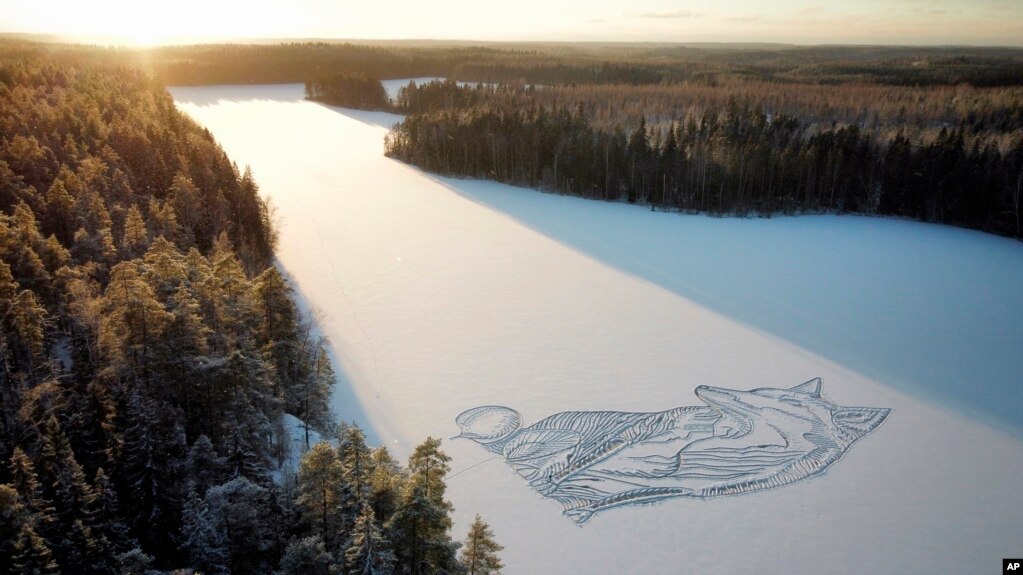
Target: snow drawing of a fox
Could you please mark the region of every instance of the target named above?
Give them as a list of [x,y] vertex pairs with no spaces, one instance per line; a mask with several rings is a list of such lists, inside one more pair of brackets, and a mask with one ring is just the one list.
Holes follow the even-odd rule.
[[483,406],[464,411],[455,419],[462,431],[457,437],[470,439],[502,457],[541,494],[562,503],[565,515],[580,525],[601,511],[618,507],[656,503],[672,498],[706,498],[745,494],[779,487],[821,475],[844,455],[851,445],[878,427],[892,413],[889,408],[841,407],[821,397],[822,380],[817,378],[789,389],[761,388],[746,391],[700,386],[694,390],[705,406],[684,406],[660,412],[569,411],[556,414],[523,428],[519,413],[505,406]]

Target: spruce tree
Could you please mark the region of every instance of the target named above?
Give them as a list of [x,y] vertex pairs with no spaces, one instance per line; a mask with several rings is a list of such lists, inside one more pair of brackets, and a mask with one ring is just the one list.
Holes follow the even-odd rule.
[[114,560],[110,555],[110,549],[105,539],[96,536],[94,532],[80,520],[75,520],[63,534],[61,541],[54,549],[58,562],[65,572],[81,573],[87,575],[105,575],[114,573]]
[[58,423],[56,415],[51,412],[42,435],[39,459],[43,485],[53,502],[53,529],[42,519],[39,524],[56,560],[63,568],[73,572],[90,573],[103,571],[109,558],[107,552],[108,543],[102,535],[94,534],[89,526],[94,520],[95,493],[86,481],[83,471],[76,460],[68,439]]
[[[8,559],[14,555],[16,542],[20,538],[22,529],[26,525],[31,526],[35,517],[25,504],[25,500],[11,484],[0,484],[0,557]],[[6,567],[0,567],[0,573],[7,573]]]
[[364,504],[354,524],[351,543],[345,553],[345,575],[392,575],[394,568],[395,558],[388,542],[377,524],[371,507]]
[[129,260],[116,265],[111,271],[111,280],[103,294],[103,305],[104,317],[100,325],[99,346],[106,353],[113,367],[129,370],[142,377],[144,381],[149,382],[149,371],[155,344],[172,319],[172,315],[168,313],[156,298],[153,289],[143,280],[138,263]]
[[338,457],[342,467],[344,480],[350,487],[355,500],[354,504],[360,506],[368,499],[370,490],[369,479],[372,469],[371,452],[366,444],[364,432],[354,423],[350,425],[342,423],[339,430]]
[[44,228],[48,232],[56,235],[63,245],[70,245],[73,237],[74,225],[73,215],[75,211],[75,200],[68,192],[62,179],[58,177],[46,192],[46,215],[44,219]]
[[81,229],[92,230],[110,230],[112,223],[106,202],[96,189],[86,187],[81,196],[78,197],[75,205],[76,209],[76,226]]
[[112,235],[108,228],[90,231],[80,226],[74,234],[70,250],[73,260],[80,262],[91,262],[104,269],[116,261],[117,254]]
[[203,206],[202,193],[188,176],[178,171],[173,180],[167,204],[164,209],[169,209],[180,225],[185,236],[183,240],[185,246],[190,246],[195,242],[196,231],[199,227],[202,217]]
[[452,572],[458,568],[456,554],[459,544],[451,541],[449,533],[452,523],[449,515],[453,508],[450,502],[444,500],[445,489],[444,476],[450,468],[447,463],[451,459],[440,450],[440,439],[428,438],[415,449],[409,460],[410,478],[398,507],[389,523],[389,539],[394,542],[396,555],[401,569],[407,570],[414,575],[423,575],[439,571]]
[[173,316],[167,331],[165,345],[169,352],[176,352],[182,356],[182,360],[178,362],[180,368],[193,370],[202,367],[195,364],[197,357],[208,353],[207,339],[211,330],[203,323],[200,311],[200,306],[192,290],[185,283],[181,283],[167,301],[167,307]]
[[6,315],[12,304],[18,289],[18,285],[14,280],[10,266],[0,258],[0,315]]
[[297,339],[296,328],[298,311],[292,298],[292,289],[278,269],[274,266],[270,266],[254,280],[254,299],[260,313],[260,331],[262,340],[268,343],[293,341]]
[[146,249],[149,243],[149,233],[142,215],[137,205],[132,204],[129,209],[126,217],[124,223],[120,246],[122,255],[129,259],[141,256]]
[[174,410],[145,396],[141,390],[134,390],[128,397],[124,418],[129,425],[123,432],[123,452],[120,459],[122,467],[118,476],[123,510],[133,532],[145,550],[160,556],[177,547],[176,541],[180,526],[180,510],[184,495],[181,474],[185,450],[184,438],[180,425],[173,421]]
[[37,251],[40,246],[43,242],[43,237],[39,230],[39,226],[32,208],[23,201],[16,206],[12,215],[12,221],[16,235],[23,245],[28,246]]
[[214,244],[214,251],[210,258],[211,266],[211,273],[208,279],[211,285],[204,289],[212,298],[212,303],[215,316],[215,323],[210,325],[217,331],[228,336],[224,344],[227,349],[258,349],[253,335],[258,322],[256,309],[252,296],[250,284],[239,259],[235,254],[226,233],[222,233]]
[[181,548],[184,555],[188,557],[190,566],[198,571],[208,575],[213,575],[226,572],[228,556],[226,543],[222,534],[214,522],[206,501],[192,489],[182,511]]
[[294,396],[293,388],[298,387],[301,379],[300,367],[302,366],[301,350],[298,333],[298,311],[292,299],[292,290],[276,267],[270,266],[253,281],[253,299],[255,307],[259,314],[259,339],[264,354],[270,357],[273,363],[275,376],[274,395],[280,398],[289,398]]
[[158,301],[166,305],[181,285],[185,283],[187,279],[185,257],[174,245],[163,236],[159,236],[152,243],[145,252],[142,258],[140,269],[142,277],[152,289]]
[[147,574],[154,560],[153,557],[143,552],[138,546],[130,550],[115,556],[122,574]]
[[122,518],[117,494],[113,483],[102,467],[97,470],[93,485],[96,496],[94,506],[93,517],[95,524],[93,528],[106,538],[114,552],[122,552],[130,548],[131,537],[129,531]]
[[504,549],[494,539],[494,535],[488,524],[477,514],[470,528],[461,552],[461,561],[469,575],[498,575],[503,566],[497,554]]
[[17,294],[12,302],[8,315],[8,320],[13,327],[15,358],[22,367],[32,375],[43,358],[45,339],[44,329],[47,321],[47,312],[34,292],[26,289]]
[[224,458],[217,454],[208,436],[204,434],[198,437],[189,450],[186,461],[187,474],[195,489],[200,496],[204,494],[209,487],[219,484],[227,478],[227,463]]
[[73,453],[69,440],[59,425],[56,415],[51,414],[46,424],[40,456],[43,468],[46,472],[46,479],[53,495],[58,521],[65,527],[79,519],[87,519],[96,495],[86,481],[85,476]]
[[386,447],[382,446],[373,450],[371,454],[371,471],[369,479],[370,493],[369,501],[378,520],[383,524],[387,524],[399,506],[407,479],[406,473],[390,454]]
[[[227,468],[231,478],[244,478],[261,485],[265,485],[269,482],[268,467],[268,458],[263,450],[258,449],[258,445],[249,431],[254,431],[250,426],[242,428],[236,428],[229,439],[230,445],[230,450],[226,459]],[[248,409],[244,402],[235,401],[233,405],[236,411],[234,419],[244,420],[249,417],[254,418],[259,416],[254,410]],[[241,418],[236,417],[238,409],[244,413]]]
[[10,462],[8,470],[11,479],[10,486],[15,489],[19,496],[29,510],[36,513],[52,513],[52,505],[43,498],[41,486],[34,466],[32,462],[20,447],[15,447]]
[[19,228],[19,223],[13,218],[4,214],[0,214],[0,258],[10,265],[11,273],[21,288],[46,293],[50,276],[46,271],[45,266],[34,249],[42,243],[42,238],[36,232],[35,236],[26,238],[24,233]]
[[33,531],[55,541],[60,534],[60,527],[57,522],[56,512],[52,503],[43,492],[43,488],[31,459],[17,446],[12,456],[9,468],[11,480],[10,487],[15,490],[19,498],[19,507],[23,509],[32,525]]
[[343,523],[342,506],[345,502],[344,471],[335,451],[327,442],[320,442],[302,457],[298,477],[298,485],[299,493],[297,501],[302,511],[303,518],[320,536],[324,543],[332,548],[337,545],[340,537],[340,530]]
[[59,575],[61,571],[45,541],[35,532],[29,524],[25,523],[21,528],[13,547],[13,552],[10,557],[11,565],[10,574],[15,575]]
[[302,374],[297,382],[285,392],[285,410],[298,416],[304,423],[305,448],[309,449],[309,428],[324,427],[330,423],[331,415],[329,407],[330,392],[335,382],[335,375],[326,346],[326,341],[322,338],[314,345],[311,358],[298,358],[303,366]]
[[268,490],[242,477],[238,477],[208,490],[204,499],[209,508],[211,518],[216,528],[223,533],[226,545],[228,570],[232,573],[259,573],[267,571],[267,563],[269,553],[273,547],[273,537],[269,534],[279,526],[267,524],[267,512]]
[[274,573],[278,575],[338,575],[340,570],[336,560],[326,549],[322,540],[317,534],[307,537],[291,541],[287,547],[281,559],[280,568]]
[[10,453],[15,443],[14,436],[16,427],[19,419],[17,413],[20,402],[20,391],[13,381],[11,360],[13,351],[10,346],[13,331],[4,319],[8,317],[18,287],[12,276],[10,266],[0,258],[0,457],[5,457]]
[[184,248],[191,247],[194,243],[194,236],[180,226],[174,208],[169,201],[159,202],[155,198],[151,198],[148,208],[150,237],[163,237]]
[[450,468],[448,464],[450,457],[440,450],[441,440],[429,436],[424,442],[417,446],[409,458],[408,469],[414,478],[420,478],[424,483],[430,498],[440,504],[448,505],[443,500],[446,489],[444,478]]
[[68,264],[70,260],[70,253],[60,242],[55,235],[51,234],[40,247],[39,256],[47,271],[52,275]]

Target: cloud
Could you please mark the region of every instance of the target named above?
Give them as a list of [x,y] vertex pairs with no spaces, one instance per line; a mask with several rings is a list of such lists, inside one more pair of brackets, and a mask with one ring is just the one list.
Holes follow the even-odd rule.
[[659,12],[648,12],[637,14],[633,14],[631,17],[655,19],[680,19],[697,17],[700,14],[687,9],[679,9],[679,10]]
[[819,6],[809,6],[811,7],[806,7],[799,10],[797,14],[804,15],[812,15],[820,13],[823,11],[823,7]]
[[760,22],[765,21],[765,17],[758,15],[751,16],[740,16],[728,17],[724,19],[732,22]]
[[607,19],[603,18],[593,18],[585,21],[586,24],[594,24],[603,23],[607,22]]

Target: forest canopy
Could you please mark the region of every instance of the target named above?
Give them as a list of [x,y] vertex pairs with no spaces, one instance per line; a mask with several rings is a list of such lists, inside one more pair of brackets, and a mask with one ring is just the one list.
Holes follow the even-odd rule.
[[[461,569],[444,487],[448,459],[435,439],[424,440],[403,467],[383,448],[371,448],[359,427],[335,423],[327,405],[335,376],[326,346],[296,305],[290,283],[273,264],[275,236],[271,214],[250,171],[239,172],[208,132],[179,112],[161,83],[137,68],[62,61],[31,50],[0,52],[0,574],[282,573],[455,573]],[[291,444],[304,435],[307,451],[293,473],[283,462],[297,459]]]

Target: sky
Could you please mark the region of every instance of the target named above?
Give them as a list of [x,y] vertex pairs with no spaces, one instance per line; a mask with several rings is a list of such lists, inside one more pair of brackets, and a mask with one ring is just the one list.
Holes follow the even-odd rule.
[[447,39],[497,41],[772,42],[803,44],[863,44],[982,45],[1023,46],[1023,0],[777,0],[770,2],[747,0],[517,0],[508,4],[473,0],[179,0],[163,3],[134,0],[0,0],[0,32],[41,33],[68,35],[115,36],[129,44],[152,44],[175,39],[286,38],[404,39]]

